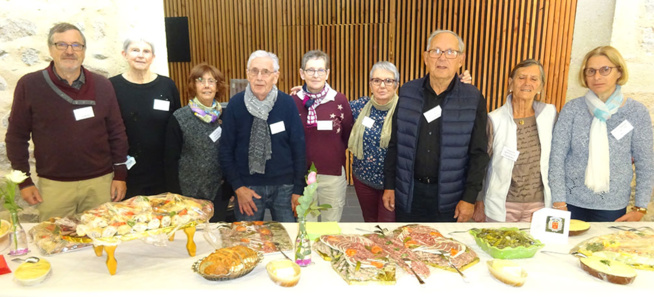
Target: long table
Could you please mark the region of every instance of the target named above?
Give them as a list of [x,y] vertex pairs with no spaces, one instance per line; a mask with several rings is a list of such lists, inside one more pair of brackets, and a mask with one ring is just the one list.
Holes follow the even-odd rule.
[[[654,271],[637,270],[638,275],[631,285],[617,285],[594,278],[580,268],[578,259],[570,255],[538,252],[533,258],[515,260],[527,270],[528,277],[523,287],[511,287],[496,280],[489,273],[486,262],[492,258],[478,247],[471,236],[466,233],[447,233],[483,227],[530,227],[525,223],[516,224],[498,223],[433,223],[428,225],[438,229],[442,234],[460,241],[475,250],[481,261],[464,272],[468,279],[467,283],[456,273],[431,267],[431,275],[425,279],[426,284],[420,285],[414,276],[397,268],[397,283],[393,285],[349,285],[333,271],[329,262],[323,260],[314,252],[312,265],[302,268],[301,280],[296,287],[284,288],[276,285],[268,277],[265,266],[269,261],[284,258],[281,254],[269,254],[251,273],[240,278],[228,281],[207,281],[191,270],[192,263],[212,253],[213,249],[203,236],[203,231],[198,230],[194,238],[197,245],[197,255],[189,258],[186,248],[186,236],[179,230],[174,239],[165,246],[156,246],[137,240],[121,243],[115,254],[118,263],[117,274],[110,275],[105,264],[105,257],[97,257],[92,248],[44,257],[32,246],[30,255],[43,257],[52,263],[53,274],[44,282],[32,287],[23,287],[14,282],[12,274],[0,275],[0,296],[160,296],[207,296],[219,294],[246,294],[233,296],[286,296],[304,294],[308,296],[354,296],[401,296],[417,294],[421,296],[451,295],[462,296],[484,296],[488,294],[506,296],[618,296],[625,293],[647,293],[640,296],[650,296],[654,291]],[[652,222],[630,223],[592,223],[589,231],[579,236],[570,237],[568,244],[546,245],[542,250],[566,253],[578,243],[588,238],[614,232],[609,226],[622,225],[633,227],[654,226]],[[364,234],[363,230],[373,231],[376,224],[368,223],[339,223],[343,233],[352,234]],[[283,223],[293,240],[297,232],[297,223]],[[6,248],[3,253],[13,272],[19,264],[11,261]],[[390,229],[403,225],[399,223],[378,224]],[[25,224],[28,229],[34,224]]]

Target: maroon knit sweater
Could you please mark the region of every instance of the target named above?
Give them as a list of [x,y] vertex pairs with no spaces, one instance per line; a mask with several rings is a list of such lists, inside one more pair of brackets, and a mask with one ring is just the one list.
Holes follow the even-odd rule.
[[349,103],[345,95],[341,93],[337,93],[333,101],[324,102],[316,108],[317,120],[331,120],[333,128],[331,131],[327,130],[317,130],[317,127],[306,127],[308,111],[304,106],[301,99],[296,95],[293,96],[295,102],[298,109],[304,127],[306,146],[306,151],[307,169],[313,161],[319,174],[332,175],[341,176],[341,167],[345,166],[345,155],[351,130],[353,125],[353,119]]
[[[109,80],[82,67],[85,77],[85,83],[79,91],[60,81],[53,72],[53,62],[46,69],[52,83],[72,99],[94,101],[95,105],[88,104],[74,105],[56,93],[46,80],[42,70],[25,75],[17,82],[7,133],[5,138],[7,155],[13,169],[29,173],[30,169],[28,148],[30,136],[34,143],[34,154],[37,174],[41,177],[61,181],[78,181],[97,177],[114,172],[114,180],[125,180],[127,173],[125,165],[114,166],[113,164],[126,162],[128,144],[123,123],[113,88]],[[92,106],[94,117],[77,121],[73,110]],[[29,178],[20,185],[21,188],[34,184]]]

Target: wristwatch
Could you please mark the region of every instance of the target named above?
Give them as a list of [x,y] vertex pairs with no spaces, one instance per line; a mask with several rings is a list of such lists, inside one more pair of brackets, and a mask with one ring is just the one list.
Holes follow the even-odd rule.
[[634,206],[632,209],[634,211],[639,212],[643,214],[647,214],[648,209],[646,208]]

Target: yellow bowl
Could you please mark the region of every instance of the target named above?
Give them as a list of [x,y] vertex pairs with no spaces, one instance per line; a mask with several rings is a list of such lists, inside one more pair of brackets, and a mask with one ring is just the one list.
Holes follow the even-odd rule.
[[299,266],[295,263],[289,260],[284,259],[282,260],[275,260],[270,262],[266,265],[266,269],[271,280],[277,284],[284,287],[293,287],[299,282],[301,270]]
[[11,226],[9,222],[5,220],[0,220],[0,251],[2,251],[8,247],[10,243],[9,234],[10,226]]

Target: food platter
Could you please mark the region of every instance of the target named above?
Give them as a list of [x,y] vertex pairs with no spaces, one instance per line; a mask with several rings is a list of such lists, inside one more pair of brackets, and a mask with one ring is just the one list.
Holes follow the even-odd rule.
[[492,257],[498,259],[513,259],[530,258],[534,256],[536,252],[544,246],[541,242],[525,232],[515,228],[504,228],[493,228],[471,229],[469,232],[474,238],[478,246]]
[[[243,276],[251,272],[263,259],[263,253],[255,251],[244,246],[234,246],[236,247],[225,248],[217,250],[206,257],[201,258],[192,265],[192,270],[204,278],[211,281],[222,281],[235,279]],[[217,273],[208,273],[209,269],[207,267],[213,265],[220,266],[210,271],[220,271]]]
[[637,269],[650,270],[654,270],[654,229],[647,227],[646,228],[634,229],[631,231],[620,231],[615,233],[605,234],[588,239],[580,243],[569,252],[573,253],[577,252],[588,256],[594,256],[617,261],[630,265]]
[[211,225],[204,230],[204,238],[216,249],[241,245],[246,246],[256,251],[259,251],[265,254],[269,254],[293,249],[293,244],[287,231],[280,222],[273,222],[254,221],[250,222],[217,223]]

